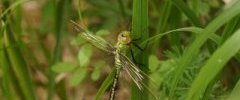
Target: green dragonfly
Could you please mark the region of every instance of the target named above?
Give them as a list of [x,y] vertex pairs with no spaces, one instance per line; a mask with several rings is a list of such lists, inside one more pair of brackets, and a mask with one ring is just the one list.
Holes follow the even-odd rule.
[[[73,23],[74,27],[74,29],[78,32],[81,37],[89,42],[96,47],[104,51],[112,54],[115,56],[114,61],[115,59],[115,64],[116,72],[114,76],[114,81],[113,79],[112,87],[110,91],[110,100],[114,100],[116,89],[116,84],[117,86],[119,76],[122,69],[125,70],[139,89],[142,90],[145,85],[142,81],[143,81],[145,75],[144,74],[126,55],[127,51],[129,50],[129,46],[132,41],[131,35],[129,31],[122,31],[118,36],[118,41],[116,45],[114,46],[110,43],[106,41],[102,38],[98,36],[91,34],[92,33],[86,30],[75,22],[71,21]],[[138,46],[137,48],[139,48]]]

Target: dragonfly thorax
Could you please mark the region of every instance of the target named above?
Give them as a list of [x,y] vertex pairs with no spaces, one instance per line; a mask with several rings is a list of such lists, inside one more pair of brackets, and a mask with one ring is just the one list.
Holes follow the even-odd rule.
[[129,46],[128,45],[131,41],[131,35],[130,37],[131,33],[128,31],[122,31],[118,36],[118,41],[116,45],[117,51],[121,52],[122,53],[126,53],[127,49],[128,51]]

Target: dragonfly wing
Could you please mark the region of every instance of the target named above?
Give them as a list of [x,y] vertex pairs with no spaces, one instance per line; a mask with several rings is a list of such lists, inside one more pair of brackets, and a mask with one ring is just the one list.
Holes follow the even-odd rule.
[[89,42],[93,45],[100,49],[110,53],[113,53],[115,51],[115,47],[113,45],[106,41],[102,38],[98,36],[96,36],[92,34],[89,32],[82,32],[80,35],[80,36]]
[[[137,86],[140,90],[147,89],[154,98],[155,100],[159,100],[159,97],[158,99],[157,94],[154,94],[156,93],[151,90],[153,89],[148,88],[148,86],[147,85],[143,83],[143,79],[147,78],[150,79],[151,79],[148,75],[138,68],[139,67],[135,65],[127,56],[120,53],[120,60],[122,64],[123,69],[125,70]],[[149,84],[152,86],[156,89],[157,89],[156,85],[152,83],[153,84]]]
[[122,64],[123,69],[125,70],[134,82],[138,87],[141,91],[143,88],[142,84],[143,85],[142,81],[144,78],[142,74],[141,75],[141,70],[130,60],[127,56],[120,53],[120,60]]
[[86,30],[78,24],[76,22],[70,21],[73,23],[75,30],[79,33],[80,33],[79,35],[83,38],[89,42],[93,45],[102,50],[107,52],[112,53],[115,51],[115,47],[113,45],[106,41],[102,38],[98,36],[91,34],[92,33]]

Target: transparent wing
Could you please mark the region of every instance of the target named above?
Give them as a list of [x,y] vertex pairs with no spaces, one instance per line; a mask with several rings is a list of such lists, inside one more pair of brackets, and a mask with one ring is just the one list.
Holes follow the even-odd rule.
[[113,53],[115,51],[115,47],[113,45],[106,41],[102,38],[98,36],[91,34],[92,33],[86,30],[75,22],[71,21],[73,23],[75,31],[76,30],[79,34],[80,32],[80,36],[89,42],[93,45],[100,49],[109,53]]
[[126,56],[120,53],[119,56],[120,54],[120,59],[122,66],[122,68],[126,71],[133,81],[141,91],[143,89],[143,85],[142,81],[144,78],[142,74],[141,75],[141,70]]
[[[158,92],[153,92],[152,89],[150,89],[147,85],[143,83],[143,79],[145,79],[146,78],[151,80],[151,82],[149,83],[153,82],[153,79],[152,79],[145,73],[138,68],[138,66],[137,66],[126,56],[120,53],[119,56],[120,54],[120,59],[122,66],[126,73],[128,73],[128,74],[131,78],[133,81],[137,86],[140,90],[147,89],[154,98],[156,100],[160,100],[155,93],[156,93]],[[157,89],[156,84],[152,83],[152,84],[148,84],[150,85],[156,89]]]

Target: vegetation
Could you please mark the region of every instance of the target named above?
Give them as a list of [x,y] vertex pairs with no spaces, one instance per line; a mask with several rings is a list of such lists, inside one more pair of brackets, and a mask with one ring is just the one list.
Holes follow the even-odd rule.
[[81,32],[74,31],[74,26],[71,21],[76,22],[94,36],[102,38],[113,45],[118,42],[117,35],[123,31],[130,31],[132,40],[135,44],[130,46],[131,50],[127,51],[127,57],[139,67],[144,78],[141,82],[143,83],[144,89],[139,89],[130,77],[122,71],[117,85],[116,96],[116,100],[153,100],[157,99],[164,100],[238,100],[240,97],[239,93],[240,89],[240,18],[240,0],[131,0],[0,0],[0,91],[0,98],[7,100],[99,100],[109,99],[111,88],[116,72],[114,64],[114,55],[103,52],[95,47],[101,48],[101,46],[93,45],[80,36]]

